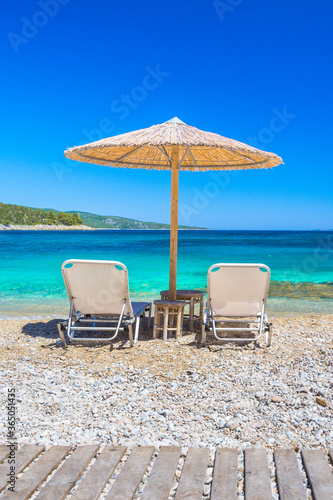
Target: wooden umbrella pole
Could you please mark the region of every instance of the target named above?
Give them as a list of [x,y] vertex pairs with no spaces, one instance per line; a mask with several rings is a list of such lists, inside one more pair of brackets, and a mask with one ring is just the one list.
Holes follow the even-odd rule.
[[171,209],[170,232],[170,261],[169,284],[169,300],[176,300],[177,280],[177,257],[178,235],[178,202],[179,180],[179,146],[173,146],[171,156],[172,161],[171,166]]

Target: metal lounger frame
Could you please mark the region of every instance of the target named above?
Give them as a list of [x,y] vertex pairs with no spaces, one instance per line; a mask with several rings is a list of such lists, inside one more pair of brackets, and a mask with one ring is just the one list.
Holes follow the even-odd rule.
[[[251,316],[246,319],[238,317],[228,317],[228,319],[220,317],[214,317],[214,313],[213,311],[212,304],[210,304],[210,312],[212,329],[210,325],[209,319],[207,323],[207,315],[206,313],[204,322],[207,328],[213,330],[214,337],[218,340],[227,341],[227,342],[232,341],[238,342],[251,341],[255,342],[259,340],[262,334],[263,329],[264,325],[268,328],[271,324],[267,322],[267,316],[263,305],[261,313],[253,320]],[[220,331],[231,331],[246,332],[244,331],[256,332],[256,336],[247,338],[243,337],[221,337],[216,333]],[[257,324],[253,327],[217,327],[215,323],[247,323]]]
[[[125,300],[120,315],[106,315],[105,317],[101,315],[92,317],[89,315],[84,315],[77,310],[74,314],[73,307],[73,299],[70,304],[69,317],[67,321],[61,324],[58,324],[58,330],[63,345],[67,344],[66,343],[63,333],[63,328],[66,328],[67,337],[70,341],[99,342],[108,342],[114,340],[120,331],[124,331],[125,327],[127,327],[129,331],[129,338],[130,346],[133,347],[138,340],[140,322],[140,318],[143,317],[144,323],[144,329],[146,330],[145,312],[149,311],[148,328],[150,328],[151,316],[151,310],[152,304],[148,303],[143,309],[138,311],[137,314],[131,317],[124,317],[124,312],[126,304],[126,298]],[[97,331],[116,332],[112,335],[104,338],[96,337],[85,337],[75,336],[76,331]],[[108,323],[113,326],[104,326],[100,327],[96,326],[96,323]],[[81,323],[93,323],[93,326],[81,326]],[[134,338],[133,338],[132,324],[135,323],[135,329]]]
[[[241,320],[239,316],[225,318],[221,317],[215,317],[213,311],[212,305],[210,303],[210,318],[207,314],[207,309],[205,312],[202,330],[202,343],[206,344],[206,332],[212,330],[215,338],[218,340],[226,342],[256,342],[261,338],[264,328],[266,336],[265,341],[267,346],[269,346],[271,341],[270,338],[270,329],[273,324],[268,322],[264,304],[261,311],[255,319],[249,316],[246,320],[242,315]],[[220,337],[217,333],[221,331],[233,331],[242,332],[249,331],[257,333],[255,337]],[[254,324],[257,326],[251,327],[217,327],[216,323],[247,323]]]

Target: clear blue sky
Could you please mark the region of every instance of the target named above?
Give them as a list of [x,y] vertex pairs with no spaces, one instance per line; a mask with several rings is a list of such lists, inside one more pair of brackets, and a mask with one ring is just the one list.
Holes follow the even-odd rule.
[[162,222],[169,222],[170,192],[170,172],[110,168],[74,162],[64,159],[63,151],[68,147],[160,123],[177,116],[188,124],[251,144],[281,156],[285,164],[270,170],[245,171],[230,177],[213,177],[208,173],[180,173],[180,223],[222,229],[305,229],[333,227],[332,107],[332,38],[333,4],[328,0],[253,0],[189,1],[126,0],[115,2],[100,0],[1,0],[1,96],[0,201],[31,206],[84,211]]

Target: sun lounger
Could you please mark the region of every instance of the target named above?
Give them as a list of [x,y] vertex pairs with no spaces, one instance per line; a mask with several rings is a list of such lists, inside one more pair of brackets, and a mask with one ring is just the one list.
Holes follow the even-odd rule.
[[[271,346],[272,326],[267,320],[266,309],[270,278],[270,269],[264,264],[234,264],[216,263],[209,268],[207,278],[207,304],[202,331],[202,343],[206,343],[206,332],[212,330],[216,339],[220,340],[240,342],[249,341],[258,341],[264,330],[265,336],[265,342],[267,346]],[[223,332],[254,333],[254,336],[223,336]]]
[[[151,314],[151,303],[145,302],[131,302],[129,294],[128,273],[126,266],[118,261],[86,260],[71,259],[64,262],[61,269],[70,304],[69,318],[67,323],[58,324],[58,329],[62,344],[66,346],[64,330],[66,330],[69,341],[77,340],[82,341],[111,341],[116,338],[119,332],[128,329],[130,345],[134,345],[138,339],[140,317],[145,318],[145,313],[149,311],[149,325]],[[101,332],[109,335],[103,337],[87,335],[88,333]],[[133,338],[132,324],[136,324]],[[82,337],[84,331],[86,335]]]

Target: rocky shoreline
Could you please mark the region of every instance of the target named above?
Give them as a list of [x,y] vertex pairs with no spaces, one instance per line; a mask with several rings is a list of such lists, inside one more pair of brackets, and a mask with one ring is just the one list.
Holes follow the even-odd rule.
[[[221,346],[211,339],[205,349],[199,345],[199,334],[185,334],[179,342],[172,338],[167,342],[152,339],[152,333],[140,334],[140,342],[132,349],[126,344],[127,336],[121,337],[111,351],[108,345],[70,345],[66,351],[61,347],[56,328],[56,320],[42,322],[10,320],[0,322],[0,374],[2,385],[0,392],[1,407],[5,409],[8,388],[15,388],[17,400],[17,443],[64,444],[110,443],[114,445],[155,445],[205,446],[213,450],[218,446],[232,446],[242,450],[248,447],[263,447],[270,449],[280,446],[298,449],[322,447],[327,449],[333,446],[333,367],[333,315],[275,319],[273,342],[270,348],[228,344]],[[6,442],[6,414],[2,411],[0,427],[0,442]]]
[[91,230],[93,231],[97,229],[84,225],[75,226],[55,225],[46,225],[42,224],[30,225],[4,225],[0,224],[0,230],[20,230],[24,231],[31,230],[52,230],[50,231],[57,230],[61,231],[78,230]]

